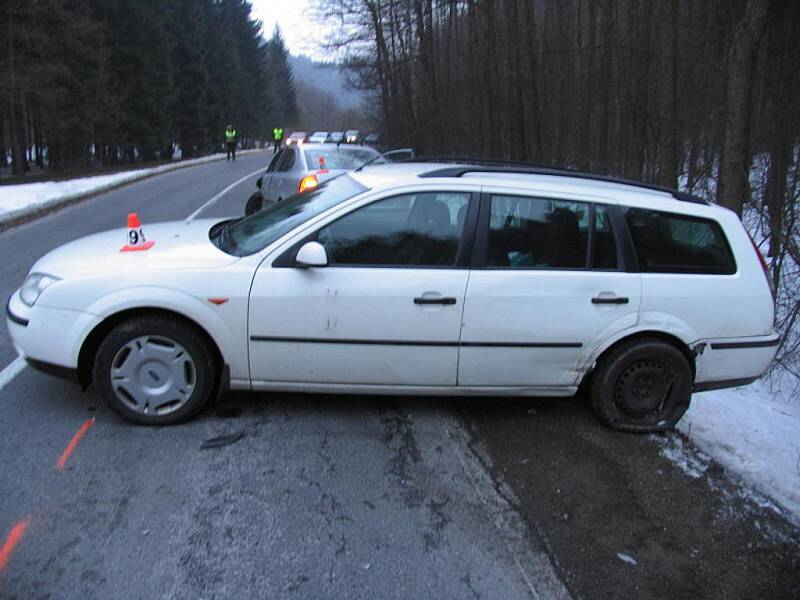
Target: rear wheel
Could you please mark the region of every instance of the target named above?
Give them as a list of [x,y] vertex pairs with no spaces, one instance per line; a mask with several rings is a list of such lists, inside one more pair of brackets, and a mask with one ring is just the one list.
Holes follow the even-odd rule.
[[260,192],[254,192],[248,200],[245,207],[245,215],[249,216],[264,209],[264,200]]
[[100,345],[95,359],[94,378],[101,394],[111,408],[128,421],[146,425],[166,425],[186,421],[198,413],[208,401],[214,391],[217,377],[217,369],[212,351],[204,337],[197,329],[188,324],[158,316],[142,316],[125,321],[113,328]]
[[601,357],[593,374],[590,393],[592,406],[602,422],[613,429],[631,432],[645,433],[668,430],[674,427],[689,407],[692,387],[692,371],[688,360],[678,348],[662,340],[651,338],[630,341]]

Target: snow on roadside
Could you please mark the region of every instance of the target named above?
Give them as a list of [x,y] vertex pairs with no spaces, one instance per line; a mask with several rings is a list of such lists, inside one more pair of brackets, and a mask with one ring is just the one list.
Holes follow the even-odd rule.
[[[225,158],[224,152],[199,158],[176,162],[155,167],[122,172],[113,174],[85,177],[68,180],[4,185],[0,185],[0,223],[40,210],[52,205],[71,200],[84,195],[103,191],[122,184],[149,176],[181,168],[219,160]],[[241,155],[262,150],[240,151]]]
[[694,394],[690,408],[677,427],[702,454],[698,454],[683,446],[682,440],[678,438],[663,444],[662,454],[674,462],[689,475],[695,477],[703,476],[708,467],[703,455],[709,457],[728,471],[741,479],[758,494],[770,498],[785,516],[800,525],[800,401],[789,394],[786,377],[783,389],[771,389],[768,381],[759,381],[746,387]]

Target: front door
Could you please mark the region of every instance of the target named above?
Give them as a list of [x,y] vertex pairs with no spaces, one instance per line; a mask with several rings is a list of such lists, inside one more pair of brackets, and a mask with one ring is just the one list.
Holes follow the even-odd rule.
[[[448,386],[456,385],[460,326],[468,275],[463,241],[464,217],[472,195],[461,192],[424,192],[386,198],[361,207],[321,228],[307,239],[316,239],[325,247],[329,261],[328,267],[302,268],[264,263],[257,271],[251,292],[249,317],[251,376],[254,381],[344,384]],[[292,265],[279,259],[271,263]]]
[[458,380],[460,386],[527,386],[555,392],[577,385],[586,361],[598,344],[619,332],[636,324],[641,294],[640,274],[624,272],[618,253],[611,215],[612,207],[587,203],[503,194],[485,194],[478,226],[478,241],[465,302]]

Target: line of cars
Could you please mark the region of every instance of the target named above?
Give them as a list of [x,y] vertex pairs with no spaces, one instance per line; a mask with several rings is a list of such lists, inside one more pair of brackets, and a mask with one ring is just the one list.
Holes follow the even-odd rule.
[[374,132],[363,135],[357,130],[348,130],[331,132],[323,131],[317,131],[311,134],[304,131],[298,131],[292,132],[286,140],[286,145],[309,143],[355,144],[373,146],[377,146],[380,142],[380,137],[378,133]]

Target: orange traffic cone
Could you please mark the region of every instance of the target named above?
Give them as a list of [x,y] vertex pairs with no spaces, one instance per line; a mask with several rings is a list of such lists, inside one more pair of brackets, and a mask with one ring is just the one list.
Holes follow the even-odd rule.
[[127,218],[128,236],[128,243],[121,248],[120,252],[139,251],[147,250],[153,246],[155,242],[146,240],[139,217],[136,213],[130,213]]

